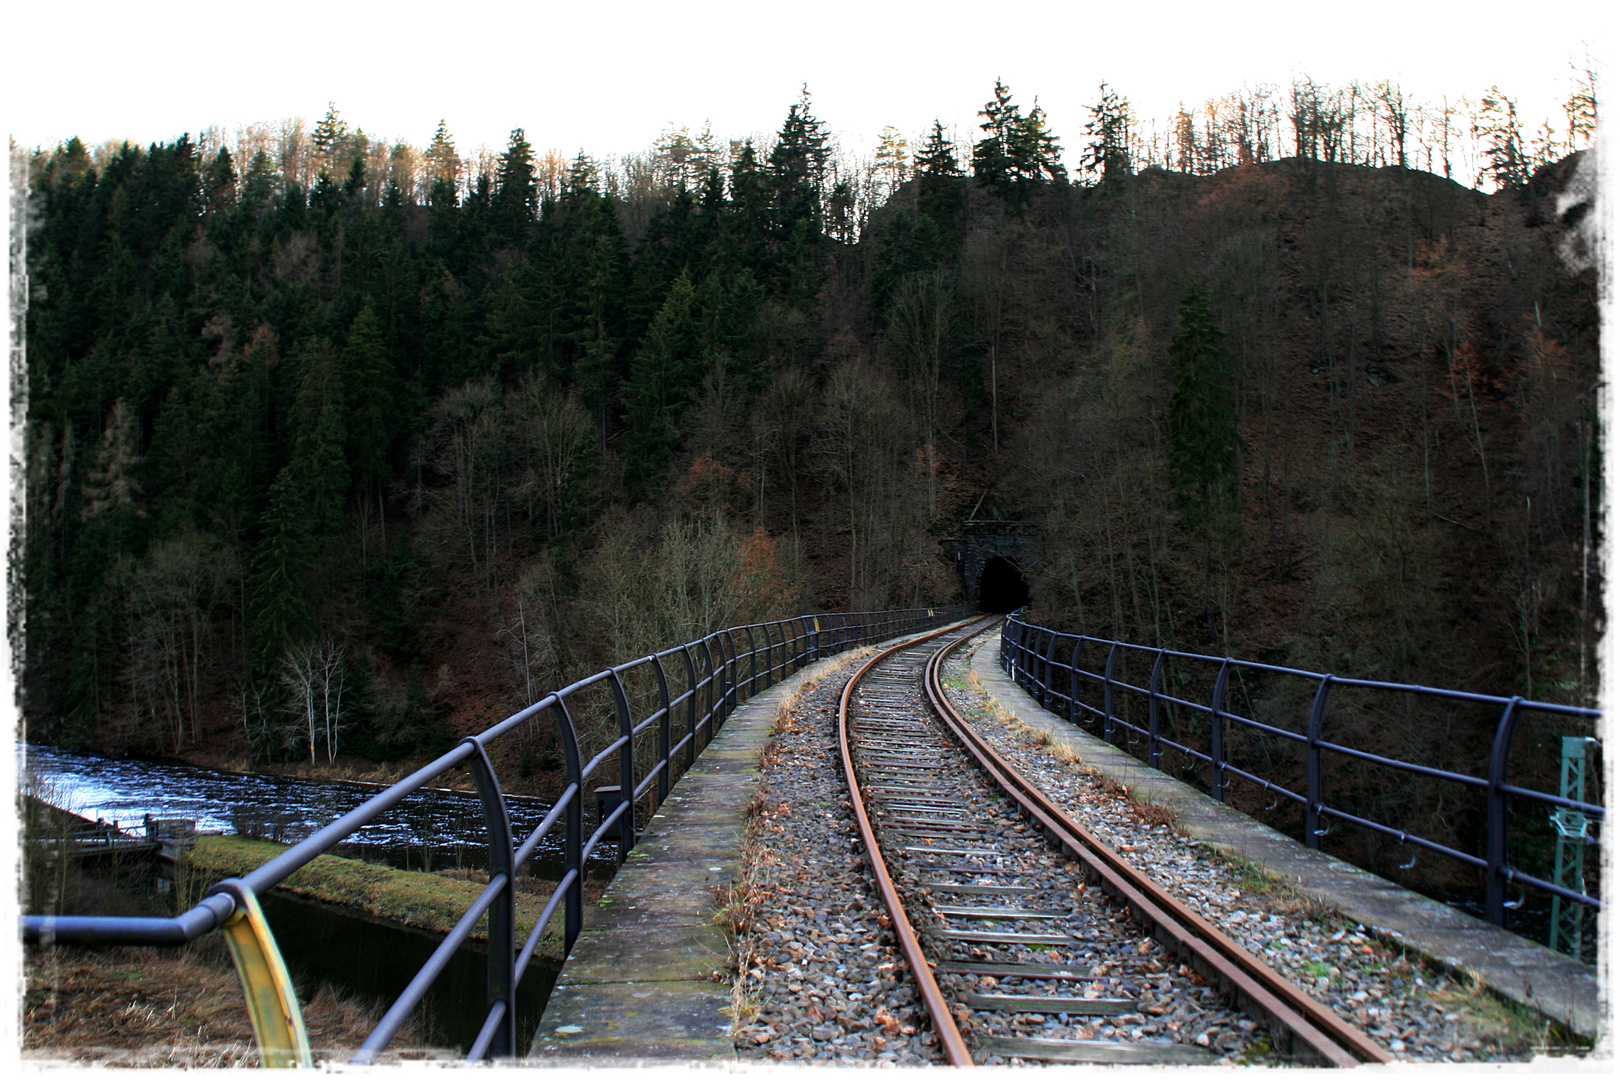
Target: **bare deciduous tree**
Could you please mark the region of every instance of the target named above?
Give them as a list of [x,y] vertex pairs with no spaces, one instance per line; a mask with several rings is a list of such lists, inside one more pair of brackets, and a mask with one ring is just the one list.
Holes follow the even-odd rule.
[[288,747],[307,746],[311,765],[316,764],[316,746],[324,746],[328,762],[334,760],[347,724],[347,712],[343,700],[348,688],[346,658],[341,647],[330,634],[287,649],[281,659],[279,676],[289,696],[285,709],[291,720],[283,734]]

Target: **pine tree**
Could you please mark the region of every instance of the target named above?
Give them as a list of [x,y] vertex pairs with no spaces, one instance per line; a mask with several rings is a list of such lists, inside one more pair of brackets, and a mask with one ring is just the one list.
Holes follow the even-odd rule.
[[1522,126],[1517,113],[1516,103],[1493,85],[1488,94],[1481,99],[1480,110],[1474,122],[1474,136],[1485,141],[1487,165],[1480,170],[1479,179],[1492,178],[1499,189],[1520,188],[1528,181],[1528,167],[1523,142]]
[[1091,140],[1082,166],[1104,184],[1129,174],[1131,170],[1129,143],[1131,116],[1129,102],[1120,97],[1104,81],[1099,88],[1100,99],[1097,105],[1090,108],[1091,116],[1084,129]]
[[269,211],[273,203],[276,175],[269,155],[263,150],[258,150],[252,158],[238,186],[237,212],[256,220]]
[[638,479],[650,480],[660,474],[672,457],[678,443],[677,413],[690,398],[701,377],[704,361],[699,322],[694,307],[695,291],[688,273],[683,271],[676,279],[631,366],[630,380],[626,392],[629,432],[633,443],[626,466]]
[[830,154],[824,125],[809,113],[810,95],[806,86],[801,92],[801,99],[792,106],[769,156],[769,168],[773,186],[777,229],[782,237],[789,237],[802,221],[817,233],[823,228],[823,202]]
[[353,206],[358,204],[365,192],[367,181],[365,165],[363,157],[357,155],[353,160],[343,186],[342,190],[346,200]]
[[321,166],[330,169],[342,156],[349,140],[347,122],[342,120],[334,102],[329,102],[328,110],[323,118],[316,126],[311,136],[317,160]]
[[936,119],[933,130],[916,160],[918,183],[918,213],[929,225],[934,241],[923,245],[927,250],[926,257],[938,262],[959,252],[964,234],[964,219],[968,203],[967,182],[952,145],[945,137],[941,123]]
[[910,178],[911,168],[908,158],[908,143],[894,126],[885,126],[882,131],[879,145],[875,153],[873,171],[880,184],[883,197],[891,194]]
[[1216,324],[1207,298],[1196,282],[1191,285],[1178,306],[1181,324],[1169,347],[1172,390],[1168,414],[1170,453],[1169,464],[1172,484],[1189,524],[1202,525],[1235,496],[1240,443],[1224,333]]
[[512,130],[508,147],[501,160],[491,214],[492,231],[497,243],[513,247],[522,246],[527,240],[529,228],[535,219],[538,206],[533,155],[522,128]]
[[980,128],[987,136],[975,145],[973,153],[973,173],[976,181],[999,196],[1007,197],[1014,185],[1014,162],[1011,152],[1012,136],[1022,122],[1021,109],[1011,102],[1010,89],[997,78],[993,97],[978,114],[985,119]]
[[1037,103],[1015,129],[1011,147],[1017,173],[1025,183],[1034,185],[1048,180],[1062,184],[1067,178],[1066,168],[1061,162],[1061,146],[1047,127],[1045,113]]
[[348,413],[338,361],[327,342],[317,339],[306,346],[299,358],[303,373],[292,414],[293,440],[291,461],[282,475],[290,482],[289,495],[301,508],[309,535],[316,537],[331,535],[341,527],[343,509],[349,486],[350,463],[345,459],[345,447],[348,441]]
[[234,208],[236,195],[237,177],[229,150],[222,146],[206,171],[203,180],[206,210],[210,215],[223,214]]
[[920,177],[937,179],[948,178],[960,178],[964,176],[951,142],[946,138],[940,121],[936,118],[934,125],[923,148],[916,156],[915,170]]
[[426,175],[430,190],[440,181],[447,183],[453,193],[459,184],[461,163],[447,129],[445,121],[441,119],[429,146],[423,155]]
[[985,122],[979,126],[988,136],[975,145],[973,159],[975,179],[1014,208],[1022,209],[1035,186],[1047,181],[1064,182],[1067,172],[1060,159],[1061,147],[1047,128],[1044,111],[1037,104],[1027,117],[1011,100],[1010,90],[998,78],[993,98],[980,113]]
[[349,416],[347,453],[353,486],[363,493],[379,495],[390,478],[388,452],[396,422],[393,406],[394,379],[378,320],[369,301],[351,323],[342,356],[341,377]]
[[745,140],[732,164],[730,182],[733,213],[747,234],[761,235],[768,220],[771,196],[770,180],[757,158],[751,140]]

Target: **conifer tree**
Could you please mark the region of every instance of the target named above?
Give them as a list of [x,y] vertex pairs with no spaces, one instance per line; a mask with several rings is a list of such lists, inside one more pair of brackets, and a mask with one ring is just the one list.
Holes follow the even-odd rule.
[[923,222],[927,223],[927,235],[918,239],[927,260],[938,263],[959,253],[964,234],[964,220],[968,202],[967,182],[952,145],[945,137],[941,123],[937,119],[924,147],[915,160],[918,183],[918,213]]
[[885,126],[882,131],[879,145],[874,156],[873,172],[879,180],[884,196],[891,194],[910,178],[912,170],[908,155],[908,143],[893,126]]
[[1085,170],[1096,177],[1101,184],[1129,175],[1131,168],[1129,145],[1131,117],[1129,103],[1103,82],[1099,88],[1099,103],[1090,108],[1091,119],[1086,122],[1085,133],[1092,138],[1082,164]]
[[364,494],[376,496],[380,505],[381,491],[389,479],[388,451],[396,419],[393,413],[394,382],[378,321],[371,304],[367,302],[350,326],[342,357],[341,379],[349,416],[347,453],[354,486]]
[[1205,524],[1219,507],[1235,496],[1240,442],[1224,332],[1216,325],[1206,293],[1194,281],[1178,305],[1181,324],[1168,349],[1172,389],[1168,415],[1171,480],[1189,524]]
[[822,227],[822,204],[831,153],[824,125],[809,113],[810,98],[808,87],[803,87],[799,101],[791,107],[769,158],[778,228],[784,234],[790,233],[800,221],[808,221],[815,230]]
[[1014,162],[1011,151],[1014,132],[1022,125],[1021,109],[1012,102],[1010,89],[997,78],[993,97],[978,114],[985,119],[980,128],[987,136],[975,145],[973,155],[974,178],[986,188],[1003,197],[1009,194],[1014,184]]
[[1048,128],[1044,111],[1037,103],[1014,131],[1012,148],[1016,169],[1024,183],[1033,184],[1048,180],[1062,184],[1067,178],[1066,168],[1061,162],[1061,146]]
[[537,209],[537,190],[532,150],[525,137],[524,128],[512,130],[508,147],[501,160],[491,211],[493,233],[497,242],[510,246],[520,246],[526,241],[529,227],[535,218]]
[[632,365],[626,394],[630,435],[633,440],[628,465],[632,474],[647,481],[658,475],[671,459],[678,443],[677,410],[687,402],[702,373],[703,360],[698,319],[694,307],[695,291],[689,275],[683,271],[670,287],[669,293]]
[[429,146],[423,155],[427,182],[430,188],[441,181],[447,183],[453,193],[460,181],[460,161],[453,142],[448,132],[445,121],[441,119]]
[[336,532],[342,523],[342,512],[349,485],[350,466],[343,453],[348,439],[348,413],[338,361],[328,343],[318,339],[310,343],[299,358],[303,373],[292,415],[294,435],[291,460],[283,474],[290,482],[289,496],[301,507],[310,536],[323,537]]
[[234,208],[237,177],[229,150],[222,146],[206,170],[204,178],[205,206],[209,214],[222,214]]
[[758,160],[751,140],[745,140],[732,164],[730,182],[733,213],[746,235],[760,236],[768,221],[771,197],[770,180]]
[[317,160],[322,167],[330,169],[341,156],[348,142],[348,125],[341,117],[333,102],[329,102],[328,110],[323,118],[316,126],[311,136]]
[[1044,111],[1037,104],[1026,117],[1012,100],[1010,91],[998,78],[992,99],[979,114],[985,119],[980,127],[988,136],[975,145],[973,159],[975,180],[1016,209],[1024,207],[1033,188],[1046,181],[1064,182],[1067,172],[1060,159],[1061,149],[1055,136],[1047,129]]
[[1475,136],[1485,141],[1486,165],[1480,170],[1479,179],[1492,178],[1500,189],[1521,187],[1528,181],[1528,167],[1521,124],[1515,102],[1493,85],[1489,93],[1482,98],[1479,112],[1474,123]]

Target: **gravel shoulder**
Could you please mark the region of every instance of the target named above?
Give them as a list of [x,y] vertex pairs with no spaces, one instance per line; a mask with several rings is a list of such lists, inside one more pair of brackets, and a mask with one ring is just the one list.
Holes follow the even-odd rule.
[[1129,860],[1217,926],[1386,1047],[1400,1060],[1430,1062],[1518,1061],[1571,1049],[1554,1044],[1547,1024],[1532,1013],[1497,999],[1479,984],[1470,985],[1424,965],[1418,957],[1393,949],[1362,926],[1299,894],[1255,866],[1225,856],[1176,830],[1172,813],[1165,807],[1136,801],[1119,783],[1088,770],[1065,748],[1051,743],[1045,734],[1027,726],[988,693],[969,663],[973,649],[995,647],[995,634],[989,632],[957,652],[944,671],[946,691],[956,708],[1016,767],[1035,780],[1051,798]]

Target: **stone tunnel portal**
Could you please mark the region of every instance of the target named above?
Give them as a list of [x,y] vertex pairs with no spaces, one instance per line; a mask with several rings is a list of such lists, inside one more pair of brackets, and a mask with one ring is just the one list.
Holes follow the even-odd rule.
[[978,592],[978,605],[981,611],[992,613],[1010,613],[1029,602],[1029,588],[1022,574],[1012,562],[997,555],[986,562],[981,573]]

